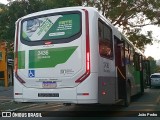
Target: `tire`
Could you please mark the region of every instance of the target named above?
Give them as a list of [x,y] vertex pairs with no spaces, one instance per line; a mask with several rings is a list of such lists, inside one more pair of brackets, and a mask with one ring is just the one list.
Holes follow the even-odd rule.
[[63,103],[64,106],[71,106],[71,103]]
[[125,105],[124,103],[125,107],[128,107],[130,105],[131,101],[131,87],[129,83],[130,82],[127,82],[126,87],[126,92]]

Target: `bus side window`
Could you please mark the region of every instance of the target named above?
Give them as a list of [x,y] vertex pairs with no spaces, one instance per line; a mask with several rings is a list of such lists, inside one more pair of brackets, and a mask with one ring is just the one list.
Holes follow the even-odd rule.
[[125,64],[130,64],[129,53],[129,45],[126,41],[125,43]]
[[112,31],[110,27],[108,26],[103,22],[99,20],[98,23],[98,31],[99,35],[98,33],[99,37],[98,35],[99,39],[99,52],[101,57],[106,57],[104,58],[112,59],[113,55],[113,50],[112,45],[113,47],[112,42]]
[[130,45],[129,50],[129,54],[130,52],[129,56],[130,64],[133,65],[134,65],[133,59],[134,53],[133,49]]
[[140,54],[136,53],[134,55],[134,65],[135,69],[139,71],[140,69],[140,61],[139,63],[140,60],[139,55]]

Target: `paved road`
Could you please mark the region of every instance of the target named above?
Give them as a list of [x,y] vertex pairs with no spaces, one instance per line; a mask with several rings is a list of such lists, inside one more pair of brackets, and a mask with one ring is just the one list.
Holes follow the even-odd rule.
[[[5,87],[7,88],[0,86],[0,103],[1,103],[13,100],[13,86]],[[1,110],[1,109],[0,108],[0,110]]]
[[[145,90],[144,94],[141,96],[137,96],[132,98],[132,102],[130,106],[128,107],[124,107],[120,105],[88,105],[76,106],[78,105],[65,106],[61,104],[49,103],[48,104],[44,103],[17,103],[13,102],[13,87],[10,87],[6,89],[2,88],[0,88],[0,111],[15,111],[19,112],[28,111],[36,112],[37,111],[41,111],[43,115],[57,117],[63,117],[61,116],[70,117],[81,117],[85,116],[94,117],[104,117],[104,118],[112,116],[124,117],[125,116],[137,116],[140,114],[144,115],[148,113],[148,114],[155,115],[153,114],[160,116],[160,112],[156,112],[159,111],[160,111],[160,88],[146,89]],[[156,118],[154,116],[154,118],[153,120]]]

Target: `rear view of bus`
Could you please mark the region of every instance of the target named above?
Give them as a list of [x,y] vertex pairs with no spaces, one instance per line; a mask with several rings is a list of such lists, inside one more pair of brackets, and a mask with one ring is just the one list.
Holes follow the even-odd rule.
[[[90,52],[89,29],[89,12],[85,9],[79,9],[81,8],[73,9],[62,8],[58,9],[48,10],[27,15],[21,18],[16,22],[15,42],[15,50],[14,48],[15,56],[14,85],[14,97],[15,101],[22,102],[45,102],[49,101],[53,102],[74,103],[96,103],[97,99],[96,82],[91,82],[95,77],[94,73],[91,72],[90,65]],[[85,86],[89,84],[92,88]]]

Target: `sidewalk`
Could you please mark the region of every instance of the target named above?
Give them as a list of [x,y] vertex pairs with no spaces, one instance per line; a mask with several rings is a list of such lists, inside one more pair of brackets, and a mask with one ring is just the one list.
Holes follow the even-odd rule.
[[2,86],[0,86],[0,92],[6,91],[9,90],[13,90],[13,86],[6,87]]
[[9,98],[13,98],[13,86],[6,87],[0,86],[0,97],[4,96]]

